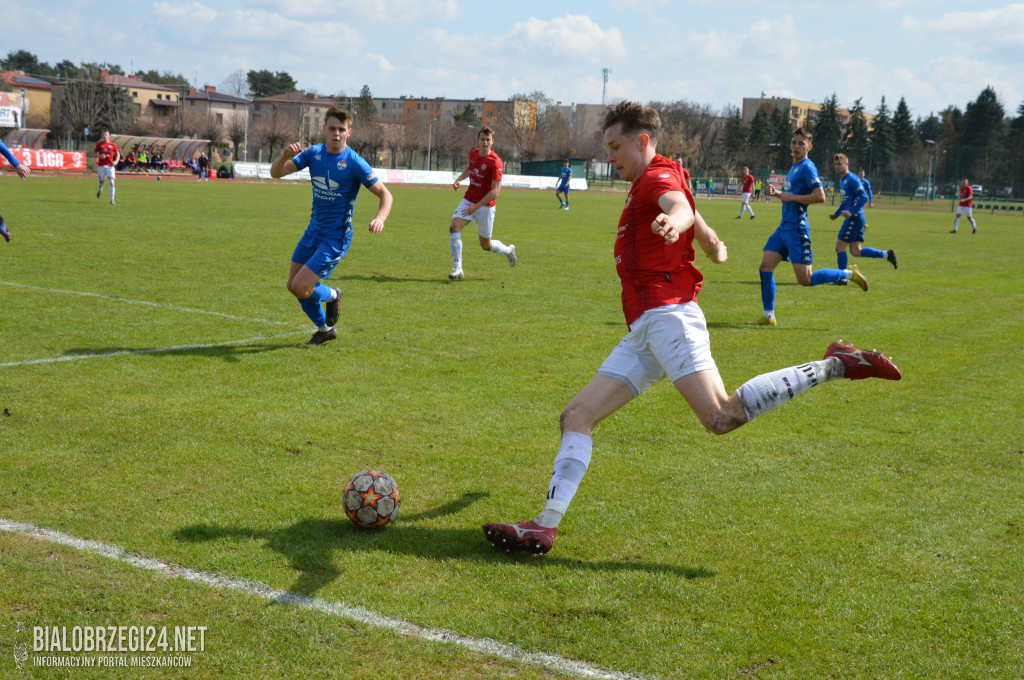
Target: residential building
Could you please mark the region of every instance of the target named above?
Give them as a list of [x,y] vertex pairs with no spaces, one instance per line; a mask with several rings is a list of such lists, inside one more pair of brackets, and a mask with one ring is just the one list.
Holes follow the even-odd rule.
[[321,136],[327,109],[339,104],[330,98],[321,97],[314,93],[291,92],[252,100],[250,126],[274,124],[291,126],[297,132],[299,141],[305,144],[318,142]]
[[180,92],[174,88],[146,82],[133,75],[112,75],[106,70],[100,70],[100,78],[105,84],[119,86],[127,92],[139,117],[155,121],[161,121],[173,117],[181,109]]
[[[767,114],[771,115],[776,110],[789,110],[790,118],[794,128],[806,125],[807,123],[816,121],[822,108],[822,104],[798,99],[777,97],[743,98],[742,116],[744,124],[749,125],[759,108],[764,108]],[[843,108],[836,108],[843,126],[849,122],[850,110]],[[870,130],[874,118],[874,114],[865,113],[864,117]]]
[[21,95],[21,119],[23,127],[36,128],[48,128],[50,123],[50,114],[52,95],[52,87],[49,82],[14,71],[0,72],[0,90]]

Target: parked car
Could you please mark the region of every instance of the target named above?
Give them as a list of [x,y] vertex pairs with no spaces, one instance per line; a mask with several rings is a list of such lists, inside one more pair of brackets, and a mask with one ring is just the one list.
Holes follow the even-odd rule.
[[983,185],[978,184],[976,185],[970,185],[973,191],[973,195],[977,197],[982,197],[986,195]]
[[1013,198],[1013,186],[1004,186],[998,190],[996,195],[1000,198]]

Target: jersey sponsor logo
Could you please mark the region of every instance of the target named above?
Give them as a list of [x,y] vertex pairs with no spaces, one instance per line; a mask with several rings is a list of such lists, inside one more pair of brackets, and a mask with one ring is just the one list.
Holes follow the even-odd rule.
[[322,176],[316,176],[311,178],[312,185],[317,188],[324,191],[335,191],[340,185],[328,176],[320,177]]
[[670,174],[666,173],[662,174],[659,174],[658,177],[659,179],[663,179],[671,177],[670,176]]
[[337,168],[340,170],[345,170],[347,167],[347,162],[344,160],[340,160],[337,164]]

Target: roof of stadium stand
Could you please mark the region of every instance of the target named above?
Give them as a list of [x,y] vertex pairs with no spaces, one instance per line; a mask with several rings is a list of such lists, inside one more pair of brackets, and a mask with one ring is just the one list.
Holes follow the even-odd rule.
[[4,143],[10,148],[20,148],[41,149],[46,137],[51,132],[47,129],[36,129],[25,128],[21,129],[14,129],[7,133],[4,139]]
[[196,153],[207,150],[211,141],[203,139],[188,139],[166,138],[111,134],[111,139],[124,154],[134,151],[143,150],[147,152],[158,151],[163,154],[166,160],[183,160],[192,158]]

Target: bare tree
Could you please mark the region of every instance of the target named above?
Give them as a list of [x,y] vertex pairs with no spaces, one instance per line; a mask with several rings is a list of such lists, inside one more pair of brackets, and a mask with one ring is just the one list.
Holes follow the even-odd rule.
[[248,94],[249,88],[248,80],[245,73],[240,69],[228,75],[225,79],[218,87],[220,91],[235,97],[244,98]]
[[269,157],[273,159],[275,147],[282,147],[298,139],[299,131],[292,117],[275,109],[271,114],[260,117],[254,126],[255,136],[261,147],[268,147]]
[[238,147],[246,141],[246,136],[247,118],[245,113],[235,113],[227,118],[225,125],[225,132],[227,139],[233,144],[233,159],[238,160]]

